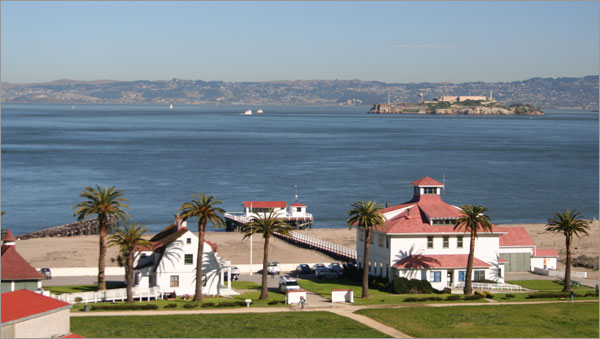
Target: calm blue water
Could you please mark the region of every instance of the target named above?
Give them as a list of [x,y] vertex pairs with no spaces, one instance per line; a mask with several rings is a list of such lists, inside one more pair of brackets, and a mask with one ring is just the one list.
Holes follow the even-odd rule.
[[19,234],[75,221],[72,207],[80,201],[79,194],[87,186],[98,184],[122,188],[130,202],[132,218],[156,231],[172,222],[173,214],[198,190],[222,200],[224,210],[239,211],[243,200],[294,200],[294,185],[298,186],[300,199],[316,217],[315,227],[343,227],[350,204],[359,199],[394,204],[404,202],[412,197],[410,182],[427,175],[439,180],[446,178],[445,201],[456,205],[479,204],[487,207],[495,223],[543,222],[557,211],[569,208],[579,210],[587,217],[598,217],[598,113],[551,111],[541,117],[494,116],[488,117],[393,115],[389,116],[364,114],[368,107],[264,107],[263,115],[243,116],[244,107],[177,106],[172,111],[166,106],[118,105],[43,105],[3,104],[2,109],[2,193],[3,226]]

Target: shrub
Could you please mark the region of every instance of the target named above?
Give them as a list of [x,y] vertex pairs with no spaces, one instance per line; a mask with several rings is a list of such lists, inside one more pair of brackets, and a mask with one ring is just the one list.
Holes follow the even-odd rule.
[[584,296],[589,297],[597,296],[595,292],[589,292],[584,295]]
[[[545,292],[543,293],[539,293],[530,294],[525,297],[529,299],[542,298],[568,298],[570,297],[570,293],[566,292]],[[583,297],[583,295],[575,293],[573,297]]]
[[409,293],[419,293],[420,281],[420,280],[415,279],[411,279],[408,281],[408,285]]
[[200,305],[202,308],[206,308],[215,306],[215,303],[211,302],[207,302],[203,303]]
[[473,295],[478,295],[482,297],[483,297],[487,296],[485,294],[485,292],[477,290],[476,289],[473,293],[475,294]]
[[505,297],[505,298],[509,299],[507,298],[515,298],[515,295],[513,294],[506,294]]
[[271,300],[273,301],[269,301],[268,304],[271,305],[275,305],[279,303],[283,303],[285,301]]
[[83,301],[84,300],[80,297],[76,297],[75,300],[76,303],[79,303]]
[[393,280],[392,285],[392,292],[395,294],[405,294],[409,293],[409,280],[406,278],[402,277],[398,277]]
[[110,304],[102,305],[104,304],[100,304],[98,305],[93,305],[91,306],[91,310],[133,310],[142,309],[144,310],[157,309],[160,307],[156,304]]
[[480,300],[484,298],[482,295],[475,294],[473,295],[469,296],[465,296],[464,295],[463,300]]
[[420,298],[416,297],[408,297],[404,299],[404,302],[413,302],[432,301],[441,301],[444,300],[440,297],[424,297]]
[[433,289],[429,281],[425,280],[418,280],[417,286],[420,293],[429,294],[433,293]]
[[491,299],[495,298],[495,294],[492,293],[487,291],[484,291],[485,295],[485,298],[490,299]]
[[170,303],[166,305],[164,305],[164,308],[176,308],[177,306],[178,305],[174,303]]
[[446,300],[451,301],[456,301],[461,299],[461,297],[462,296],[454,294],[456,295],[450,295],[446,297]]
[[195,308],[199,305],[197,303],[191,302],[189,303],[187,303],[183,304],[183,307],[186,308]]

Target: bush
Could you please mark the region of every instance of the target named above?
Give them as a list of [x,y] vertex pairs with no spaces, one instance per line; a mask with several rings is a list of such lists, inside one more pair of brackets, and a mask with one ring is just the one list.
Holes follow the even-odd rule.
[[506,294],[504,298],[508,299],[511,298],[515,298],[515,295],[513,294]]
[[80,297],[76,297],[75,300],[76,303],[79,303],[83,301],[84,300]]
[[176,308],[177,306],[178,305],[174,303],[170,303],[166,305],[164,305],[164,308]]
[[200,305],[202,308],[206,308],[215,306],[215,303],[211,302],[206,302]]
[[91,306],[91,310],[135,310],[142,309],[144,310],[157,309],[160,307],[156,304],[110,304],[102,305],[104,304],[99,304],[97,305],[93,305]]
[[446,297],[446,300],[451,301],[456,301],[461,299],[461,297],[462,296],[454,294],[456,295],[450,295]]
[[[545,293],[539,293],[530,294],[525,297],[529,299],[542,298],[570,298],[570,293],[568,292],[547,292]],[[583,297],[584,295],[579,294],[575,293],[573,297]]]
[[475,290],[474,293],[474,295],[478,295],[482,297],[483,299],[486,295],[485,294],[485,292],[477,290]]
[[409,280],[406,278],[402,277],[398,277],[393,280],[392,285],[392,292],[395,294],[405,294],[409,293]]
[[420,280],[415,279],[411,279],[408,281],[408,285],[409,293],[419,293],[420,281]]
[[484,298],[482,295],[475,294],[473,295],[469,296],[465,296],[464,295],[463,300],[480,300]]
[[492,293],[487,291],[484,291],[485,295],[485,298],[490,299],[491,299],[495,298],[495,294]]
[[589,292],[584,295],[584,296],[589,297],[597,296],[595,292]]
[[273,301],[269,301],[268,304],[271,305],[275,305],[279,303],[283,303],[285,301],[271,300]]
[[429,281],[425,280],[418,280],[417,288],[420,293],[429,294],[433,293],[433,289]]
[[219,307],[229,307],[242,306],[246,306],[245,302],[241,300],[237,301],[227,301],[221,302],[215,306]]
[[186,308],[195,308],[199,305],[197,303],[191,302],[192,303],[187,303],[183,304],[183,307]]
[[573,266],[576,267],[582,267],[590,269],[598,270],[599,268],[599,257],[590,257],[585,255],[581,255],[573,259]]
[[444,300],[440,297],[424,297],[420,298],[416,297],[408,297],[404,299],[404,302],[413,302],[432,301],[441,301]]

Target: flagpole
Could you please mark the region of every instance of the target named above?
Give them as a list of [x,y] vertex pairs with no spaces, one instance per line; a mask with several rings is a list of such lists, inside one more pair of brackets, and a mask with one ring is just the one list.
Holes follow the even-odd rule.
[[[252,264],[253,264],[252,260],[253,258],[252,254],[253,250],[253,235],[251,232],[250,239],[250,276],[253,276],[253,269]],[[250,214],[251,215],[252,213],[252,203],[251,201]]]

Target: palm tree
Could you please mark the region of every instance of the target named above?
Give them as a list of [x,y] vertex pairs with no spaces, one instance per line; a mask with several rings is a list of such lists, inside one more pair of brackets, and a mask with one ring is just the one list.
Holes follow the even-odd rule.
[[454,227],[454,230],[461,229],[466,232],[470,231],[470,250],[468,258],[467,268],[465,281],[464,294],[469,295],[473,295],[472,282],[473,261],[475,250],[475,240],[478,236],[478,231],[480,230],[486,232],[492,232],[492,225],[490,222],[490,217],[484,214],[488,209],[486,207],[471,205],[472,206],[465,205],[461,206],[463,215],[457,221]]
[[118,227],[114,234],[109,237],[108,242],[108,246],[118,246],[121,254],[127,258],[125,266],[126,266],[127,278],[127,302],[133,303],[133,296],[132,291],[134,279],[133,266],[134,248],[137,246],[145,246],[150,244],[150,242],[142,237],[148,232],[148,229],[142,225],[130,222],[122,227]]
[[548,219],[546,230],[548,232],[563,233],[565,237],[566,247],[566,261],[564,283],[563,291],[571,292],[571,281],[570,277],[571,263],[571,247],[574,234],[579,238],[583,235],[588,235],[587,231],[590,227],[588,221],[583,219],[583,217],[579,212],[567,210],[565,211],[556,213],[555,217]]
[[202,275],[202,269],[205,235],[205,227],[209,222],[213,224],[215,228],[224,226],[224,221],[217,213],[224,214],[225,212],[222,208],[214,206],[223,203],[219,200],[215,200],[215,196],[206,196],[200,192],[197,195],[193,194],[194,199],[192,201],[184,203],[180,208],[181,212],[180,216],[185,220],[190,217],[198,217],[198,222],[199,242],[197,254],[196,267],[196,284],[194,300],[200,302],[203,300],[202,289],[203,284]]
[[105,187],[101,188],[96,184],[96,188],[86,187],[79,197],[87,199],[72,208],[76,210],[74,215],[80,221],[92,215],[97,215],[99,227],[99,252],[98,275],[98,290],[106,290],[105,275],[106,238],[107,232],[107,226],[109,219],[124,220],[131,216],[122,208],[130,208],[122,202],[128,201],[128,199],[124,198],[122,190],[116,190],[114,186],[110,188]]
[[256,233],[262,233],[264,240],[263,263],[262,278],[262,287],[260,297],[260,299],[268,299],[267,276],[268,272],[267,271],[269,248],[269,240],[275,232],[285,235],[289,235],[292,227],[277,216],[273,209],[269,209],[267,213],[260,215],[257,213],[253,215],[251,221],[242,226],[242,231],[244,234],[243,240]]
[[373,201],[357,201],[352,204],[352,209],[348,213],[349,217],[347,221],[349,228],[352,228],[354,225],[365,230],[365,238],[363,260],[362,298],[369,298],[368,281],[369,252],[371,236],[371,230],[380,225],[385,224],[386,220],[382,213],[383,206]]

